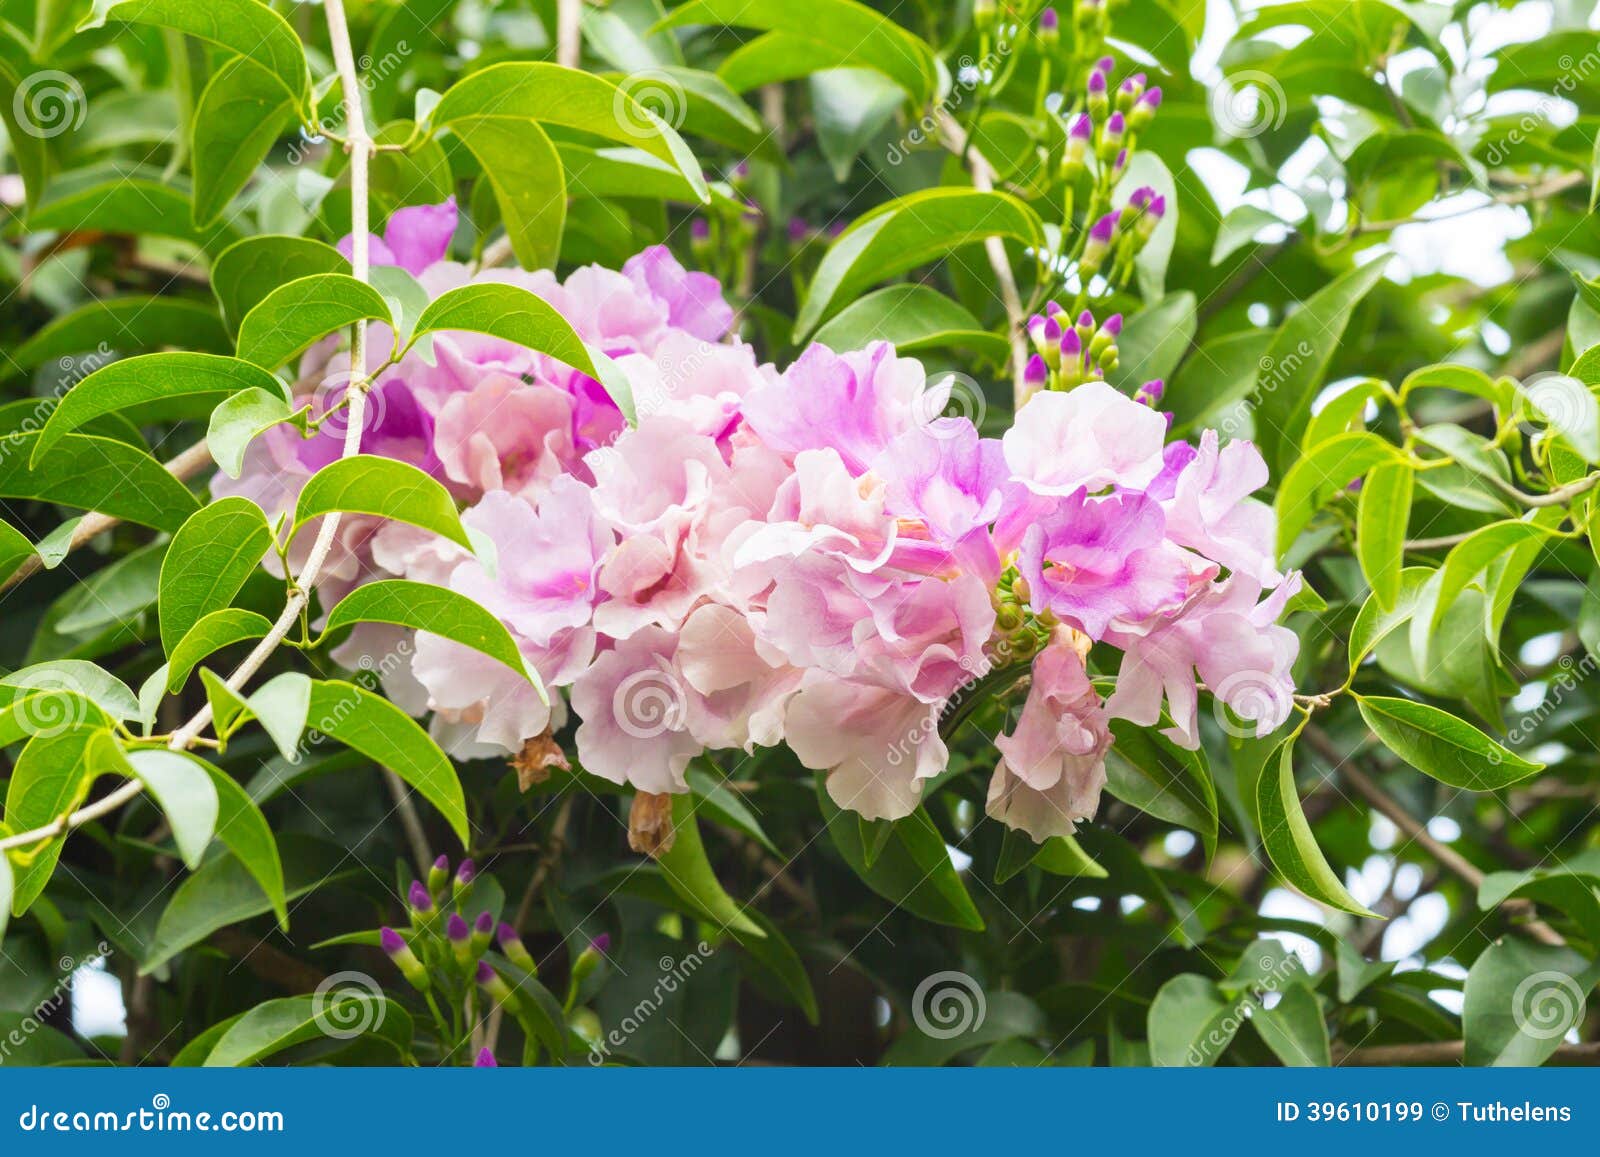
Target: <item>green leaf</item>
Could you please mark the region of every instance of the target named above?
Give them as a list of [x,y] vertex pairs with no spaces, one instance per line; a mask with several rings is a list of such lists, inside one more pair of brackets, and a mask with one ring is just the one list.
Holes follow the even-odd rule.
[[721,774],[710,770],[694,762],[686,771],[686,779],[699,804],[698,814],[729,829],[742,833],[774,856],[780,855],[778,848],[773,844],[756,817],[737,792],[724,785]]
[[177,397],[195,398],[201,404],[213,405],[242,391],[257,389],[283,400],[287,395],[278,379],[258,366],[236,358],[205,353],[173,352],[142,355],[114,362],[87,375],[62,397],[36,438],[30,453],[30,466],[35,466],[69,433],[100,415],[166,402]]
[[108,21],[143,23],[171,29],[202,39],[248,59],[272,75],[294,102],[303,119],[311,120],[311,78],[299,38],[289,24],[268,6],[255,0],[142,0],[95,0],[92,12],[78,26],[80,32],[101,27]]
[[200,676],[212,713],[214,729],[219,739],[224,741],[251,717],[249,706],[240,693],[229,686],[227,681],[208,668],[201,668]]
[[981,322],[965,308],[930,287],[917,284],[893,285],[867,294],[846,307],[817,330],[814,340],[836,350],[858,349],[875,340],[889,341],[903,354],[939,347],[965,350],[1002,365],[1009,354],[1006,339],[984,329]]
[[938,85],[938,65],[932,49],[922,40],[865,5],[849,0],[815,0],[801,7],[779,0],[692,0],[675,8],[657,28],[675,28],[699,24],[755,28],[765,33],[728,56],[718,71],[733,89],[742,91],[767,83],[794,78],[827,68],[855,67],[875,70],[890,78],[918,104],[932,97]]
[[[1595,397],[1587,378],[1595,373],[1583,374],[1585,366],[1581,361],[1573,365],[1571,376],[1557,373],[1538,374],[1519,384],[1518,391],[1534,412],[1544,418],[1587,463],[1600,463],[1600,403]],[[1596,359],[1588,359],[1587,366],[1596,367]]]
[[27,219],[29,231],[101,232],[115,235],[169,237],[210,250],[217,250],[237,239],[238,230],[226,220],[201,229],[192,223],[191,200],[183,184],[150,167],[111,165],[74,170],[53,180]]
[[842,812],[827,793],[825,773],[816,776],[816,789],[824,822],[837,849],[853,870],[874,892],[924,919],[974,931],[983,929],[984,922],[954,867],[942,837],[924,809],[893,823],[894,833],[869,867],[857,816]]
[[78,634],[134,622],[142,612],[154,604],[157,597],[160,569],[167,546],[166,542],[158,542],[133,551],[91,575],[70,592],[58,605],[62,611],[54,623],[55,631],[64,634]]
[[280,367],[325,336],[365,318],[394,324],[388,304],[378,290],[346,273],[323,273],[304,277],[275,288],[246,315],[239,328],[238,356],[270,370]]
[[1117,798],[1159,818],[1188,829],[1200,835],[1209,859],[1214,852],[1219,829],[1219,812],[1215,788],[1202,753],[1181,748],[1151,728],[1141,728],[1119,719],[1111,724],[1114,742],[1106,757],[1107,789]]
[[1263,844],[1273,864],[1286,881],[1310,898],[1333,908],[1359,916],[1376,916],[1352,897],[1327,862],[1317,844],[1301,805],[1295,781],[1293,765],[1294,738],[1290,737],[1268,758],[1256,784],[1256,811]]
[[38,433],[0,436],[0,498],[29,498],[55,502],[160,530],[175,531],[200,505],[189,490],[148,453],[123,442],[97,435],[69,434],[61,438],[37,470],[29,462]]
[[335,680],[313,682],[308,717],[309,727],[352,748],[395,773],[441,812],[465,848],[471,840],[461,783],[452,764],[425,731],[399,707],[357,685]]
[[242,474],[244,458],[251,442],[266,430],[295,417],[280,392],[263,389],[247,389],[222,401],[211,414],[206,437],[207,449],[219,467],[227,476],[237,479]]
[[741,947],[780,983],[812,1025],[819,1024],[819,1011],[815,994],[805,966],[799,955],[774,922],[753,906],[744,913],[757,924],[763,935],[759,937],[744,937],[740,939]]
[[358,587],[337,604],[329,615],[326,629],[330,631],[362,622],[381,622],[433,633],[475,650],[502,663],[535,685],[545,695],[537,674],[527,665],[505,625],[489,611],[449,588],[400,579],[375,581]]
[[[146,956],[140,962],[140,973],[146,976],[188,948],[202,942],[215,931],[273,911],[277,899],[271,898],[249,868],[232,852],[208,860],[178,885],[160,916]],[[299,834],[285,832],[279,842],[284,875],[284,899],[291,902],[317,888],[324,887],[361,870],[351,865],[345,848]]]
[[429,333],[445,331],[467,331],[489,335],[550,356],[591,377],[599,377],[584,342],[556,309],[532,292],[515,285],[500,283],[477,283],[447,291],[433,300],[419,317],[412,341]]
[[1131,389],[1151,379],[1169,380],[1187,350],[1196,330],[1196,300],[1193,293],[1182,291],[1167,296],[1140,311],[1129,320],[1118,342],[1119,364],[1107,379],[1120,388]]
[[1282,230],[1284,224],[1277,215],[1254,205],[1242,204],[1229,211],[1218,225],[1209,263],[1215,267],[1245,245],[1250,244],[1257,233],[1270,226],[1275,226]]
[[[28,79],[37,71],[30,48],[9,24],[0,25],[0,119],[5,127],[9,153],[14,158],[24,185],[25,201],[29,209],[35,204],[56,165],[47,139],[31,131],[31,124],[25,125],[21,113],[26,108]],[[78,96],[74,94],[72,118],[81,118]],[[70,126],[73,119],[64,122]]]
[[216,833],[219,816],[218,791],[202,767],[185,755],[166,750],[143,750],[125,754],[109,732],[99,732],[90,756],[110,767],[120,766],[141,782],[166,815],[182,859],[191,871],[199,867],[203,853]]
[[1279,516],[1278,547],[1280,554],[1288,550],[1318,510],[1344,491],[1352,481],[1378,466],[1403,462],[1403,454],[1398,448],[1372,433],[1354,432],[1335,436],[1315,446],[1288,471],[1274,501]]
[[204,1067],[248,1067],[294,1046],[323,1039],[344,1040],[371,1036],[388,1043],[401,1058],[409,1053],[415,1025],[403,1007],[383,995],[376,982],[362,976],[360,981],[337,986],[310,996],[296,996],[266,1001],[245,1013],[221,1035],[204,1062]]
[[293,530],[296,534],[311,519],[337,511],[391,519],[430,530],[471,551],[472,545],[459,519],[454,503],[444,486],[416,467],[396,460],[366,455],[357,455],[336,460],[313,475],[304,486],[297,501]]
[[0,678],[0,685],[35,691],[58,691],[87,699],[112,719],[121,720],[137,718],[139,713],[137,698],[126,683],[92,662],[73,659],[60,659],[33,664]]
[[1151,1064],[1158,1067],[1208,1067],[1214,1065],[1231,1042],[1244,1018],[1236,1004],[1227,1001],[1215,983],[1199,975],[1184,973],[1173,977],[1160,987],[1150,1005],[1147,1031]]
[[1004,833],[994,879],[997,884],[1004,883],[1033,863],[1051,874],[1072,878],[1077,877],[1106,878],[1109,874],[1085,852],[1073,837],[1054,837],[1042,843],[1036,843],[1025,832],[1008,828]]
[[1543,764],[1522,759],[1459,718],[1429,704],[1397,698],[1359,696],[1357,700],[1360,713],[1379,740],[1417,769],[1450,786],[1469,791],[1493,791],[1519,781],[1543,769]]
[[810,283],[794,327],[795,341],[801,340],[841,306],[865,288],[942,257],[962,247],[992,237],[1009,238],[1038,251],[1044,247],[1043,228],[1037,216],[1028,205],[1010,194],[959,188],[929,189],[890,201],[857,219],[829,248]]
[[246,498],[231,496],[218,500],[195,514],[176,531],[162,566],[159,610],[162,646],[169,658],[190,630],[206,615],[229,606],[234,597],[261,563],[273,540],[262,509]]
[[[182,757],[201,768],[210,780],[216,795],[218,806],[215,835],[259,885],[269,900],[282,929],[287,930],[289,923],[284,872],[276,840],[262,812],[242,786],[220,769],[186,752]],[[144,755],[166,753],[136,753],[130,758],[136,765]]]
[[290,282],[319,274],[347,272],[350,264],[333,246],[313,239],[282,235],[263,235],[244,239],[223,250],[214,261],[211,271],[212,287],[228,326],[236,331],[244,317],[274,289]]
[[294,116],[297,99],[280,84],[278,78],[246,57],[238,57],[218,69],[204,89],[194,114],[192,131],[193,219],[197,225],[207,225],[219,217],[265,159]]
[[262,614],[240,608],[226,607],[205,614],[188,629],[170,653],[165,687],[169,692],[176,693],[187,681],[194,668],[199,662],[215,652],[239,642],[265,637],[272,623]]
[[1438,573],[1420,591],[1410,628],[1410,641],[1414,656],[1426,656],[1433,637],[1445,615],[1471,583],[1493,565],[1498,559],[1526,543],[1543,542],[1549,538],[1551,530],[1535,522],[1511,520],[1494,523],[1476,530],[1451,549]]
[[1341,434],[1364,431],[1366,422],[1365,413],[1369,405],[1390,400],[1391,396],[1387,383],[1374,379],[1366,379],[1351,386],[1330,399],[1309,420],[1302,438],[1302,451],[1307,452],[1330,438]]
[[1513,898],[1526,898],[1555,908],[1575,923],[1592,947],[1600,944],[1600,851],[1586,848],[1558,864],[1521,871],[1502,871],[1489,873],[1479,885],[1478,901],[1480,909],[1487,911]]
[[1312,296],[1278,328],[1261,364],[1256,387],[1256,431],[1265,457],[1280,475],[1288,470],[1309,419],[1311,407],[1354,310],[1380,280],[1387,260],[1380,258],[1343,274]]
[[1332,1062],[1327,1028],[1315,993],[1303,983],[1291,983],[1281,990],[1277,1004],[1270,1009],[1263,1006],[1255,1009],[1250,1021],[1261,1038],[1285,1066],[1294,1067],[1329,1067]]
[[1381,608],[1392,610],[1398,601],[1404,558],[1404,548],[1410,517],[1413,488],[1413,469],[1406,461],[1375,466],[1367,476],[1358,503],[1356,555]]
[[[104,730],[80,725],[40,734],[29,740],[17,758],[6,791],[4,819],[14,835],[44,826],[73,811],[84,801],[95,776],[89,756],[91,741]],[[35,850],[27,863],[17,865],[11,902],[11,914],[21,916],[42,893],[61,854],[64,840],[54,837]]]
[[1349,667],[1352,672],[1368,657],[1381,641],[1410,618],[1421,596],[1422,590],[1435,571],[1427,567],[1411,567],[1401,570],[1394,606],[1385,611],[1375,594],[1364,603],[1351,629],[1348,643]]
[[1587,995],[1596,982],[1596,966],[1570,948],[1535,945],[1511,937],[1486,947],[1469,969],[1463,992],[1462,1022],[1465,1045],[1464,1063],[1472,1066],[1532,1066],[1541,1064],[1555,1052],[1569,1031],[1583,1023]]
[[291,764],[299,761],[299,748],[309,714],[313,681],[301,673],[289,671],[273,677],[248,697],[247,703],[252,713],[272,740],[285,760]]
[[517,259],[529,269],[553,265],[559,244],[566,192],[559,158],[542,126],[559,126],[641,149],[674,167],[695,199],[704,202],[710,198],[697,161],[673,128],[622,89],[601,77],[548,63],[502,62],[477,70],[450,87],[433,111],[433,126],[453,131],[479,162],[492,185]]
[[[15,887],[15,876],[8,852],[0,851],[0,944],[3,944],[6,930],[10,919]],[[0,832],[7,835],[11,834],[7,828],[0,826]]]
[[11,356],[18,368],[27,369],[84,354],[85,365],[104,361],[103,350],[134,352],[176,346],[195,351],[225,353],[231,349],[231,342],[215,311],[203,303],[170,296],[131,295],[92,301],[58,317],[21,344]]
[[689,792],[672,796],[672,820],[674,836],[671,849],[655,857],[663,876],[674,892],[710,921],[740,937],[760,940],[766,933],[725,890],[717,879],[701,840],[695,815],[695,797]]

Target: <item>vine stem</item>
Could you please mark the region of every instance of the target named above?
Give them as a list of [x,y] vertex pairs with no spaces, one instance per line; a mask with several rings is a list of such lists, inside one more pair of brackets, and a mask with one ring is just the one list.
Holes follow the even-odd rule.
[[[323,0],[331,46],[342,89],[348,131],[345,144],[351,155],[352,276],[365,283],[369,278],[368,170],[373,148],[361,101],[361,90],[342,0]],[[311,549],[272,628],[224,682],[237,693],[276,650],[300,616],[337,536],[341,515],[337,511],[324,516]],[[0,839],[0,851],[24,847],[59,836],[120,808],[143,792],[142,780],[129,780],[103,798],[39,828]],[[357,320],[352,329],[351,383],[347,391],[348,415],[341,457],[351,457],[359,453],[369,383],[366,377],[366,322]],[[213,718],[209,702],[171,736],[167,749],[180,752],[190,747]]]

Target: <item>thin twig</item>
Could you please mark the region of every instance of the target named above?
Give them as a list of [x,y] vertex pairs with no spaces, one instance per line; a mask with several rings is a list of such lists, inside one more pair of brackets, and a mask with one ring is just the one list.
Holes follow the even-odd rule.
[[425,877],[434,859],[415,803],[405,782],[390,768],[382,768],[382,778],[394,801],[414,859],[418,867],[419,876]]

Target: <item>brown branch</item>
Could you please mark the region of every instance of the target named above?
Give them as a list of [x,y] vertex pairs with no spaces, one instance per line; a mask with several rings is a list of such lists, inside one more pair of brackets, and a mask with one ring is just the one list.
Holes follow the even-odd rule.
[[[1464,1041],[1456,1040],[1372,1046],[1349,1049],[1335,1048],[1333,1058],[1335,1065],[1372,1066],[1413,1066],[1461,1064],[1464,1057]],[[1547,1063],[1559,1066],[1600,1066],[1600,1041],[1576,1044],[1562,1043]]]

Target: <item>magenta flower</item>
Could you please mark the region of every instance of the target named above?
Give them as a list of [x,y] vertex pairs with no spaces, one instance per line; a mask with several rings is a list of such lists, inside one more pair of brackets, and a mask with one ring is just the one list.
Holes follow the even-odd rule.
[[[453,195],[442,204],[413,206],[397,210],[390,216],[383,236],[369,235],[369,262],[373,265],[399,266],[415,276],[444,259],[458,223],[458,211]],[[353,251],[353,238],[347,235],[338,242],[337,249],[349,260]]]

